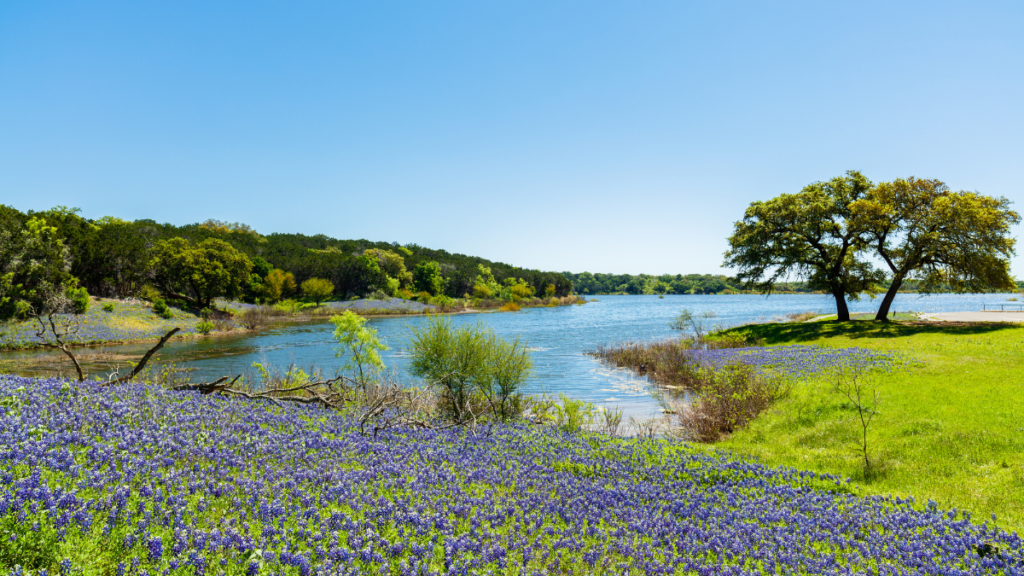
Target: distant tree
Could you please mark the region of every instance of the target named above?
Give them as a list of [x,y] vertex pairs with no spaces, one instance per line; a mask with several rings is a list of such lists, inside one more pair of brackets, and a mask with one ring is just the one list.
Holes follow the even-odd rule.
[[784,194],[770,200],[754,202],[748,207],[742,220],[735,223],[733,233],[728,240],[730,247],[725,254],[724,266],[738,269],[736,279],[769,295],[777,283],[792,275],[805,279],[813,289],[828,291],[835,299],[839,321],[848,321],[850,317],[846,299],[856,300],[864,293],[874,294],[882,275],[860,256],[868,241],[866,231],[851,219],[851,204],[865,197],[873,184],[857,171],[850,171],[843,176],[812,184],[795,194]]
[[1016,284],[1010,273],[1010,257],[1014,255],[1015,239],[1010,237],[1010,227],[1021,222],[1020,215],[1009,208],[1010,201],[1004,198],[993,198],[973,192],[953,192],[940,180],[916,179],[912,177],[879,184],[851,206],[857,229],[866,230],[871,243],[892,274],[890,284],[876,314],[877,320],[886,320],[892,303],[898,291],[909,277],[918,275],[921,282],[919,290],[927,292],[940,288],[961,292],[994,289],[1015,290]]
[[107,216],[98,220],[93,225],[95,231],[89,251],[87,270],[82,270],[79,274],[80,281],[96,294],[111,294],[118,297],[137,296],[151,275],[149,249],[150,238],[144,232],[144,226]]
[[[404,262],[404,258],[399,254],[390,250],[384,249],[368,249],[364,251],[363,255],[376,261],[380,269],[387,277],[395,279],[399,281],[399,287],[405,287],[410,286],[413,280],[413,276],[406,269]],[[383,289],[388,283],[382,282],[377,288]]]
[[188,300],[200,308],[209,308],[216,297],[232,298],[240,295],[253,267],[252,262],[243,254],[224,241],[210,237],[194,245],[185,238],[178,237],[158,241],[153,248],[151,263],[158,287],[169,297]]
[[267,296],[271,301],[275,302],[294,293],[296,286],[294,275],[290,272],[286,272],[280,269],[274,269],[264,278],[264,286]]
[[416,265],[413,271],[413,286],[417,292],[427,292],[434,296],[438,295],[443,291],[445,284],[445,280],[441,272],[440,265],[435,261],[426,261]]
[[501,291],[501,287],[495,279],[490,268],[478,263],[478,274],[474,280],[473,285],[473,293],[476,298],[488,298],[498,296]]
[[304,295],[308,298],[314,300],[317,306],[332,295],[334,291],[334,285],[329,280],[317,278],[311,278],[301,283],[301,288]]
[[247,301],[253,302],[267,297],[264,280],[271,272],[274,268],[274,266],[259,256],[252,258],[253,267],[243,291],[244,297]]

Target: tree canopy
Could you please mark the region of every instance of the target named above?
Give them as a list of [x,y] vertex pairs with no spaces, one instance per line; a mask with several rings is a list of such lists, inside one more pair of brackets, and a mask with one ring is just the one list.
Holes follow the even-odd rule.
[[766,293],[771,293],[776,283],[791,276],[801,277],[813,288],[828,292],[835,298],[839,320],[849,320],[847,298],[855,300],[865,293],[874,294],[883,277],[861,254],[867,243],[865,231],[852,220],[850,205],[865,196],[872,187],[872,182],[857,171],[848,171],[846,175],[834,178],[827,182],[815,182],[795,194],[784,194],[770,200],[753,202],[747,209],[742,220],[735,223],[733,233],[728,240],[730,247],[725,254],[725,266],[735,268],[737,279]]
[[209,308],[216,297],[235,297],[240,295],[253,267],[252,261],[225,241],[209,238],[194,244],[183,238],[170,238],[156,243],[153,250],[152,267],[155,272],[155,279],[166,294],[191,301],[201,308]]
[[[849,320],[846,299],[886,292],[875,318],[885,320],[896,293],[909,282],[924,292],[941,290],[958,292],[1017,288],[1009,272],[1009,257],[1014,254],[1015,240],[1009,236],[1010,227],[1021,220],[1006,198],[988,197],[975,192],[953,192],[939,180],[909,178],[874,184],[857,171],[848,171],[846,175],[810,185],[797,194],[784,194],[770,200],[754,202],[747,208],[743,220],[735,223],[724,265],[737,269],[736,279],[769,294],[779,282],[792,276],[804,279],[808,286],[834,294],[839,320]],[[884,262],[891,276],[872,266],[872,260]]]
[[881,183],[850,206],[858,229],[864,230],[875,252],[891,271],[890,285],[879,307],[876,318],[882,320],[886,319],[894,297],[907,278],[915,274],[921,282],[922,291],[932,291],[940,287],[959,292],[989,289],[1013,289],[1017,286],[1009,271],[1009,259],[1014,253],[1015,239],[1009,237],[1010,226],[1020,222],[1020,215],[1010,209],[1008,199],[988,197],[974,192],[953,192],[940,180],[909,178]]
[[[427,248],[413,244],[402,246],[392,242],[335,239],[325,235],[285,234],[262,235],[245,224],[208,220],[202,223],[179,226],[148,220],[127,221],[109,216],[93,220],[82,217],[79,210],[59,207],[44,211],[23,213],[9,206],[0,206],[0,239],[0,255],[4,255],[4,270],[11,261],[9,253],[21,244],[21,232],[30,218],[40,218],[57,231],[55,235],[68,250],[70,261],[68,273],[93,295],[107,297],[139,296],[147,285],[170,289],[169,297],[189,300],[196,296],[180,274],[170,279],[166,269],[158,271],[151,267],[158,243],[179,238],[194,246],[211,238],[228,244],[252,262],[254,269],[242,280],[240,296],[248,301],[266,298],[266,277],[275,268],[291,274],[297,285],[313,277],[328,280],[334,287],[333,297],[365,296],[377,290],[392,293],[414,286],[411,271],[421,263],[436,262],[439,275],[432,276],[431,294],[460,297],[471,290],[480,264],[490,267],[498,283],[510,278],[523,279],[540,293],[549,284],[556,286],[556,295],[564,296],[573,292],[572,282],[560,273],[525,269],[476,257]],[[15,280],[9,271],[0,271],[0,287]],[[12,288],[7,288],[0,297],[10,301]]]

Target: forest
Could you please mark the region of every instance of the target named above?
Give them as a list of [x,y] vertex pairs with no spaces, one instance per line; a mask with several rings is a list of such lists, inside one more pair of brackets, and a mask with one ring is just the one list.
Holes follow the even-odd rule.
[[[148,287],[173,296],[177,294],[202,305],[202,293],[238,298],[245,301],[271,301],[311,279],[326,280],[331,288],[325,299],[364,296],[382,292],[389,295],[429,292],[433,295],[460,298],[475,291],[482,265],[493,275],[492,282],[497,285],[526,285],[532,294],[566,296],[573,291],[572,282],[560,273],[526,269],[480,258],[410,244],[338,239],[321,234],[261,234],[247,225],[213,220],[180,226],[148,219],[129,221],[110,216],[94,220],[82,217],[76,208],[57,207],[44,211],[25,213],[0,204],[0,250],[6,255],[19,252],[19,242],[24,243],[28,223],[34,219],[50,228],[66,250],[70,275],[93,296],[125,298],[142,295]],[[215,286],[218,274],[245,277],[225,280],[219,290]],[[203,276],[199,286],[194,283],[197,274]]]

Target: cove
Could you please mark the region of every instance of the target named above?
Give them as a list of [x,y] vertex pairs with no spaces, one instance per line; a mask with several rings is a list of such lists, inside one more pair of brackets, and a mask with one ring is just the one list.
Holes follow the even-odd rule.
[[[660,407],[650,393],[648,381],[623,370],[607,367],[584,353],[598,346],[627,341],[648,341],[670,338],[679,333],[669,329],[669,323],[684,307],[697,312],[712,311],[717,316],[709,323],[727,327],[752,322],[762,322],[800,312],[834,313],[834,300],[828,295],[671,295],[660,298],[656,296],[600,296],[585,305],[553,308],[530,308],[516,313],[454,314],[455,324],[483,323],[505,338],[522,337],[531,347],[535,368],[527,392],[561,394],[593,402],[599,406],[621,408],[626,415],[645,417],[657,414]],[[251,373],[253,362],[268,363],[283,370],[292,365],[305,369],[316,365],[330,375],[345,363],[345,358],[336,357],[330,322],[279,324],[263,330],[213,338],[172,341],[159,353],[158,362],[175,364],[193,371],[193,380],[211,379],[224,375]],[[371,318],[368,324],[391,349],[381,354],[400,380],[413,382],[406,372],[410,327],[422,327],[427,319],[422,316]],[[899,294],[892,309],[900,311],[945,312],[982,310],[982,306],[1006,302],[1007,294],[933,295]],[[28,374],[53,374],[56,368],[70,374],[70,365],[62,354],[48,351],[3,352],[4,370]],[[81,348],[82,356],[89,355],[86,367],[93,377],[102,377],[116,365],[141,356],[152,344],[136,344]],[[851,312],[874,311],[878,304],[868,299],[850,303]],[[30,368],[23,362],[33,361]]]

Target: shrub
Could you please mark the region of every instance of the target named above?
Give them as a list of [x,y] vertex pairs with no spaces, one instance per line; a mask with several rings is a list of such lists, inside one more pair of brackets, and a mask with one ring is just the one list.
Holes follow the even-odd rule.
[[532,368],[532,362],[525,342],[519,340],[507,341],[480,324],[456,327],[446,318],[431,317],[424,329],[413,328],[411,343],[412,355],[410,371],[413,375],[422,378],[439,393],[438,408],[444,416],[458,423],[469,422],[488,412],[495,419],[506,421],[518,418],[526,403],[521,392]]
[[111,302],[110,302],[103,305],[102,309],[107,312],[114,312],[115,310],[115,304]]
[[278,303],[273,306],[275,310],[289,314],[294,314],[300,312],[303,306],[300,302],[292,299],[288,299]]
[[153,302],[161,297],[161,293],[153,286],[147,284],[140,289],[139,293],[139,297],[143,299],[148,301]]
[[158,298],[153,301],[153,311],[159,316],[165,319],[169,319],[173,318],[173,314],[166,302],[162,298]]
[[240,324],[247,329],[254,330],[264,326],[269,320],[268,308],[264,306],[256,306],[247,309],[240,315],[239,320]]
[[696,370],[692,388],[698,395],[689,398],[689,402],[670,400],[665,401],[676,415],[683,434],[691,439],[704,442],[712,442],[742,427],[789,391],[783,376],[758,371],[755,367],[737,362],[714,368]]
[[419,301],[423,303],[428,303],[431,299],[433,295],[429,292],[425,291],[421,291],[414,297]]
[[214,330],[215,326],[211,321],[203,320],[196,325],[196,331],[204,335],[208,334]]
[[80,314],[87,312],[89,305],[89,295],[87,291],[83,286],[79,288],[71,288],[67,290],[67,296],[70,300],[73,313]]
[[513,302],[509,302],[498,308],[499,311],[508,312],[516,312],[521,310],[521,307],[517,303]]

